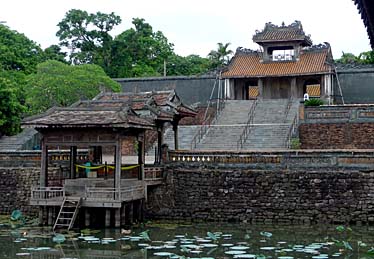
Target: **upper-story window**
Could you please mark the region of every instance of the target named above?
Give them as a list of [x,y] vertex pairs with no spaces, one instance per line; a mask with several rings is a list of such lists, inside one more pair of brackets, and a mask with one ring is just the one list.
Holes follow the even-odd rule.
[[285,49],[283,50],[273,50],[272,55],[272,61],[285,61],[294,60],[294,57],[295,53],[294,49]]

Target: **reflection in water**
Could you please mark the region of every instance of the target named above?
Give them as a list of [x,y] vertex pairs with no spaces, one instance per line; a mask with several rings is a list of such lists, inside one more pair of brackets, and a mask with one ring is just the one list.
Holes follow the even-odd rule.
[[[138,259],[157,258],[179,258],[183,256],[193,258],[258,258],[278,258],[282,259],[311,258],[316,259],[339,258],[361,258],[368,257],[367,252],[374,244],[374,236],[369,233],[373,230],[368,227],[354,227],[352,231],[348,228],[341,228],[337,230],[335,226],[282,226],[227,224],[204,224],[180,225],[160,223],[151,225],[146,228],[133,228],[133,236],[122,236],[120,230],[108,229],[102,230],[98,233],[93,231],[84,236],[79,233],[69,232],[66,236],[66,241],[61,244],[52,243],[52,233],[40,228],[14,230],[4,227],[0,227],[0,258],[36,258],[40,259],[81,258],[97,259],[120,258]],[[151,242],[141,238],[147,228]],[[24,237],[23,233],[28,233]]]

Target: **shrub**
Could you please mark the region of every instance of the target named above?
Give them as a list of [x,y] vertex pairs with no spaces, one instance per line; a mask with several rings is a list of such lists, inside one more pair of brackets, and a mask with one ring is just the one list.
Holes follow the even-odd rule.
[[305,106],[319,106],[324,104],[322,100],[317,98],[311,98],[313,99],[306,100],[304,103]]

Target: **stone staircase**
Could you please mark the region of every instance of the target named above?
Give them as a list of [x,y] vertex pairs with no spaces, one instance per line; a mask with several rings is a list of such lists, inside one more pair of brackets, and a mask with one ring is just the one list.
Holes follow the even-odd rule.
[[[290,104],[288,99],[274,99],[270,100],[258,100],[255,111],[253,124],[251,128],[251,132],[241,150],[262,149],[284,149],[287,135],[294,118],[298,112],[299,100],[294,100]],[[210,127],[204,137],[196,147],[197,150],[238,150],[237,143],[245,127],[249,115],[248,113],[254,102],[253,100],[227,100],[224,107],[215,124]],[[191,141],[202,125],[194,125],[192,126],[179,126],[179,150],[191,150]],[[164,136],[164,143],[168,144],[169,149],[174,149],[174,133],[171,127],[166,129]],[[154,156],[155,150],[156,144],[147,152],[147,156]]]
[[[276,99],[274,100],[258,100],[255,110],[253,124],[251,128],[251,132],[243,145],[242,150],[261,149],[284,149],[287,135],[294,118],[297,114],[299,100],[293,100],[290,104],[288,99]],[[211,126],[207,133],[200,143],[197,145],[196,149],[205,150],[237,150],[237,143],[248,119],[248,113],[250,108],[254,101],[236,101],[231,100],[226,102],[225,108],[222,112],[215,125]]]
[[241,133],[243,130],[248,119],[248,112],[255,101],[243,100],[229,100],[225,102],[225,107],[222,111],[215,124],[211,126],[205,136],[200,143],[197,144],[196,149],[205,150],[237,150],[237,142]]

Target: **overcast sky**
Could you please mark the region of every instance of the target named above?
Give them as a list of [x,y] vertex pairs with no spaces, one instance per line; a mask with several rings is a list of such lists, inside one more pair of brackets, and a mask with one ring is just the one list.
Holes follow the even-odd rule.
[[332,47],[334,58],[340,58],[342,51],[357,54],[370,49],[367,33],[357,9],[352,0],[230,0],[226,1],[216,0],[131,0],[127,1],[123,0],[2,0],[0,8],[0,21],[5,21],[10,28],[24,34],[44,48],[59,42],[55,35],[58,29],[57,25],[70,9],[80,9],[92,13],[101,12],[108,13],[113,12],[122,18],[122,22],[114,31],[113,35],[116,35],[130,27],[132,18],[136,17],[143,18],[152,25],[153,29],[162,31],[169,41],[174,44],[175,53],[182,55],[197,54],[205,58],[211,49],[215,49],[218,42],[226,43],[230,41],[232,51],[240,46],[245,48],[258,49],[257,45],[252,42],[252,37],[256,30],[262,30],[267,21],[279,25],[284,21],[287,25],[296,20],[301,20],[305,33],[311,35],[314,44],[329,42]]

